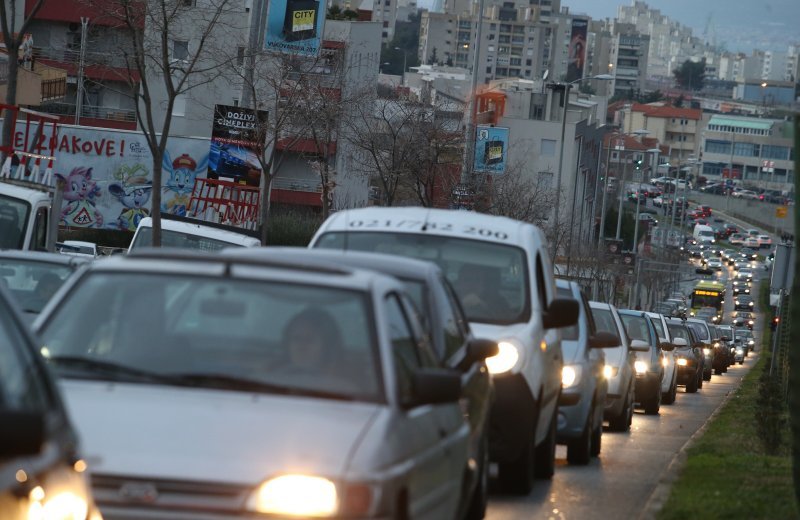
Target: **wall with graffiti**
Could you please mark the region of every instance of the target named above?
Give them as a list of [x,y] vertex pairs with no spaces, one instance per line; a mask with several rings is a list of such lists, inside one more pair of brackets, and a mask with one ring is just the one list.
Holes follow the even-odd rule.
[[[66,181],[60,224],[72,227],[115,229],[134,231],[140,220],[150,214],[153,185],[152,172],[152,155],[142,134],[135,132],[64,125],[58,127],[53,174]],[[169,139],[166,154],[162,163],[162,211],[185,216],[196,178],[206,177],[210,140],[206,138],[175,137]],[[24,125],[19,123],[15,139],[14,148],[47,155],[50,136],[26,139]]]

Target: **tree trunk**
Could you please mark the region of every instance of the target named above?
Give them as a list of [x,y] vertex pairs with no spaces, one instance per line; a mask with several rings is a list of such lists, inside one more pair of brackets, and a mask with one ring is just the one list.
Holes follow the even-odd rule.
[[261,245],[266,246],[268,242],[268,227],[271,204],[271,191],[273,179],[273,175],[269,171],[272,167],[272,162],[270,165],[262,171],[263,188],[261,192],[261,199],[259,219],[261,240]]
[[152,209],[151,213],[153,228],[152,226],[152,247],[161,247],[161,211],[162,189],[162,165],[163,153],[159,151],[154,151],[153,158],[153,178],[152,201]]
[[[16,105],[18,64],[17,59],[19,49],[19,45],[15,39],[8,43],[8,71],[7,90],[5,103],[12,106]],[[3,120],[2,139],[2,145],[5,147],[12,147],[15,122],[7,111]],[[2,157],[3,162],[6,157]]]
[[322,190],[322,217],[323,221],[327,219],[330,213],[329,209],[331,204],[329,200],[329,196],[331,192],[329,182],[329,173],[328,158],[323,156],[320,166],[320,174]]

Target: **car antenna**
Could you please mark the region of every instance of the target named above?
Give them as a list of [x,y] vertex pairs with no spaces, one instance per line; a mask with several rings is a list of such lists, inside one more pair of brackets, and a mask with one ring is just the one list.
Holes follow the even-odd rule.
[[429,207],[428,207],[425,215],[423,224],[421,228],[422,233],[427,231],[429,218],[431,212],[431,208]]

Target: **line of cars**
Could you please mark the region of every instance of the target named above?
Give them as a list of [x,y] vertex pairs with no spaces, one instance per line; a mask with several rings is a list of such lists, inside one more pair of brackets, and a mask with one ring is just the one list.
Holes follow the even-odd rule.
[[[556,444],[566,444],[569,463],[585,464],[600,453],[604,420],[612,431],[628,431],[636,405],[652,415],[675,400],[677,384],[702,385],[694,373],[698,348],[687,325],[659,314],[623,310],[587,299],[576,282],[555,280],[543,232],[530,224],[472,213],[414,208],[370,208],[338,212],[324,223],[307,249],[212,247],[217,252],[145,249],[75,266],[32,324],[37,338],[25,340],[24,358],[50,367],[24,385],[51,385],[50,372],[57,374],[71,422],[58,430],[72,439],[64,464],[74,483],[49,489],[46,469],[37,472],[35,455],[47,457],[46,433],[31,434],[45,419],[31,419],[30,443],[2,463],[14,480],[0,482],[0,504],[12,503],[26,514],[37,508],[69,512],[69,518],[256,518],[260,515],[373,518],[481,518],[486,510],[490,464],[497,463],[499,486],[508,491],[527,495],[536,480],[554,476]],[[21,303],[23,297],[1,290],[4,298]],[[91,469],[93,499],[87,489],[86,469]]]

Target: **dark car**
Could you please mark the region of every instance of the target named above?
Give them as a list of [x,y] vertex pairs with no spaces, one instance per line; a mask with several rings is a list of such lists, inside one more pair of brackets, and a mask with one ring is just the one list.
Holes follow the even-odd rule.
[[733,328],[731,325],[718,325],[717,329],[719,337],[719,341],[727,346],[731,353],[730,362],[731,366],[733,363],[733,357],[735,353],[735,336]]
[[646,342],[651,348],[645,352],[636,352],[636,358],[634,365],[636,379],[634,392],[636,402],[644,408],[646,415],[658,415],[662,399],[662,381],[664,374],[664,362],[665,356],[662,351],[662,347],[672,351],[672,345],[662,345],[658,338],[658,334],[653,324],[643,311],[620,310],[619,314],[630,338]]
[[755,323],[755,314],[748,312],[738,312],[733,319],[733,326],[739,328],[746,328],[752,331]]
[[703,385],[703,366],[704,358],[699,348],[693,346],[695,339],[692,333],[681,319],[667,318],[667,325],[675,348],[674,352],[678,372],[677,381],[679,385],[686,386],[686,393],[695,393]]
[[0,252],[0,284],[5,286],[10,291],[12,299],[23,313],[23,318],[30,322],[38,315],[53,295],[64,283],[74,271],[91,260],[81,257],[54,253],[30,251],[17,251],[5,250]]
[[728,345],[727,341],[722,341],[722,334],[716,325],[710,325],[709,328],[711,335],[712,347],[715,353],[714,358],[714,363],[712,367],[716,376],[726,372],[728,367],[733,364],[733,349]]
[[727,223],[723,225],[723,226],[726,238],[727,236],[728,238],[731,234],[740,232],[739,231],[739,227],[734,224],[730,223]]
[[704,357],[703,378],[706,382],[711,380],[714,364],[719,365],[723,363],[723,360],[718,352],[713,349],[713,342],[710,329],[709,324],[702,320],[694,318],[691,318],[686,321],[686,325],[696,338],[695,342],[695,346],[699,347]]
[[0,288],[0,426],[0,516],[5,520],[19,520],[35,518],[94,518],[97,512],[91,496],[85,462],[81,459],[77,437],[59,394],[58,388],[45,367],[35,343],[21,317],[10,305],[8,291]]
[[734,297],[734,310],[744,310],[753,311],[755,305],[752,296],[745,294],[739,294]]

